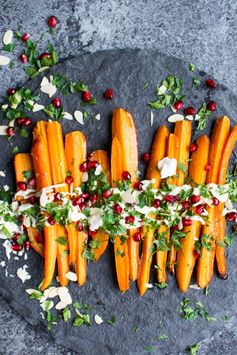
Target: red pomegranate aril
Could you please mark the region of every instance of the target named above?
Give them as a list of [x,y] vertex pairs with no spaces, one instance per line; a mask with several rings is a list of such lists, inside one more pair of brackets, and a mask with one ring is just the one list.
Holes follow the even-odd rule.
[[234,222],[235,221],[237,217],[237,213],[235,212],[231,212],[226,215],[226,219],[231,222]]
[[207,79],[205,82],[207,87],[212,88],[216,88],[216,82],[212,79]]
[[103,192],[103,197],[107,199],[108,198],[112,195],[112,192],[109,190],[107,190]]
[[215,197],[212,198],[213,205],[218,206],[220,203],[220,201]]
[[22,63],[27,63],[28,62],[28,58],[26,54],[24,53],[23,52],[20,56],[20,59]]
[[73,183],[73,177],[70,175],[66,177],[65,182],[65,183],[69,185]]
[[216,109],[216,102],[214,101],[210,101],[207,105],[207,109],[210,111],[214,112]]
[[50,28],[55,28],[58,22],[58,18],[55,16],[51,16],[47,19],[49,20],[47,21]]
[[15,244],[11,246],[11,249],[14,251],[18,252],[22,250],[22,246],[23,245]]
[[49,216],[51,217],[48,217],[48,223],[51,225],[55,225],[56,222],[55,221],[53,218],[54,217]]
[[195,210],[196,214],[200,214],[204,212],[205,208],[204,205],[200,205],[196,206]]
[[76,230],[79,231],[83,231],[84,228],[82,223],[83,222],[80,221],[76,222]]
[[134,241],[138,242],[141,241],[142,237],[142,235],[138,232],[136,232],[133,237]]
[[122,174],[122,179],[125,180],[130,180],[131,178],[131,176],[129,172],[127,171],[123,171]]
[[52,100],[52,104],[56,109],[61,107],[62,106],[62,102],[61,102],[60,98],[57,97]]
[[39,243],[43,243],[43,238],[41,233],[37,233],[36,236],[36,241]]
[[182,204],[182,206],[184,210],[188,210],[190,207],[190,202],[188,201],[183,201]]
[[175,195],[177,196],[174,196],[175,200],[176,201],[180,201],[181,199],[179,195]]
[[184,114],[187,115],[192,115],[196,114],[196,112],[195,108],[191,107],[188,107],[184,109]]
[[26,126],[27,126],[31,125],[32,121],[32,119],[28,118],[26,118],[24,124]]
[[8,137],[11,137],[15,135],[15,128],[10,126],[7,128],[7,133]]
[[194,204],[200,201],[201,197],[200,195],[194,195],[191,197],[191,201],[193,205]]
[[13,238],[12,236],[12,241],[15,243],[17,243],[18,238],[22,235],[20,233],[16,233],[14,236]]
[[60,201],[61,199],[60,194],[58,191],[56,194],[55,192],[54,198],[54,202]]
[[173,226],[174,231],[175,230],[179,230],[179,228],[178,224],[177,224]]
[[191,219],[183,218],[182,220],[183,226],[190,226],[192,224],[192,220]]
[[33,205],[35,202],[36,201],[35,196],[31,196],[28,198],[28,202]]
[[31,247],[30,242],[31,241],[25,241],[24,244],[24,248],[28,251],[29,251]]
[[100,164],[96,161],[89,161],[88,164],[88,169],[91,170],[89,169],[94,169]]
[[90,194],[87,192],[85,192],[81,194],[81,197],[86,200],[88,200],[90,198]]
[[154,199],[153,203],[152,204],[152,205],[154,208],[158,208],[160,205],[160,200],[158,199]]
[[87,172],[88,170],[88,164],[89,163],[85,162],[81,164],[80,167],[80,171],[83,172]]
[[128,215],[125,219],[125,221],[127,224],[131,224],[134,223],[135,219],[135,217],[131,215],[129,217]]
[[17,184],[18,188],[23,191],[26,191],[27,189],[27,184],[25,182],[21,181],[20,180]]
[[210,171],[211,167],[211,164],[206,164],[205,169],[207,172]]
[[142,160],[145,162],[149,162],[150,158],[150,153],[146,152],[148,153],[144,153],[142,156]]
[[95,194],[90,196],[90,200],[92,204],[97,202],[98,198],[98,196],[99,195]]
[[16,122],[18,126],[21,126],[25,124],[25,121],[26,119],[22,117],[18,118],[17,118]]
[[183,101],[179,100],[175,102],[173,106],[175,109],[176,110],[178,111],[182,109],[183,107]]
[[86,91],[82,93],[82,100],[85,102],[89,102],[91,100],[92,96],[90,92],[91,91]]
[[84,198],[83,198],[79,196],[77,197],[75,197],[72,202],[73,206],[80,206],[83,202],[84,204]]
[[14,93],[15,95],[16,89],[14,88],[9,88],[7,91],[7,95],[10,96],[12,96]]
[[97,232],[97,230],[94,231],[90,230],[89,229],[89,233],[91,237],[92,237],[96,236]]
[[35,186],[36,184],[36,177],[35,176],[31,176],[28,181],[28,184],[31,186]]
[[165,197],[164,195],[164,199],[166,202],[173,203],[175,201],[175,197],[172,195],[166,195]]
[[25,42],[29,39],[30,35],[28,33],[24,33],[21,38],[22,42]]
[[51,58],[51,54],[47,52],[43,53],[39,56],[39,58],[40,60],[45,58],[49,58],[47,59]]
[[191,144],[189,148],[190,152],[194,152],[197,151],[198,147],[199,146],[195,143],[194,143],[192,144]]
[[143,189],[143,183],[140,181],[136,183],[135,188],[140,191]]
[[122,212],[122,208],[119,204],[115,204],[113,208],[114,208],[114,212],[118,214],[121,214]]
[[108,89],[104,92],[104,96],[107,100],[111,100],[113,97],[113,90],[112,89]]
[[85,202],[81,202],[79,205],[79,207],[81,211],[86,207],[86,203]]

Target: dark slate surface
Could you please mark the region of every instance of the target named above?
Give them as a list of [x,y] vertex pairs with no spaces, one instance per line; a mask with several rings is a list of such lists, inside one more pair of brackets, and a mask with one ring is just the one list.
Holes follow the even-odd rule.
[[[94,324],[90,327],[76,328],[62,322],[51,331],[51,335],[58,343],[82,354],[143,354],[146,346],[153,345],[157,354],[182,353],[191,344],[204,340],[203,354],[206,354],[205,345],[216,347],[216,339],[221,339],[222,333],[231,333],[237,325],[235,317],[228,322],[222,320],[223,315],[235,316],[237,307],[236,288],[236,246],[228,252],[229,278],[225,282],[214,277],[208,297],[199,290],[190,290],[187,295],[202,302],[211,314],[217,318],[218,322],[208,322],[202,319],[189,322],[180,317],[179,303],[184,297],[178,290],[174,279],[169,278],[169,287],[161,291],[157,289],[148,291],[144,298],[139,297],[135,284],[131,285],[130,291],[122,295],[118,292],[112,254],[110,249],[97,265],[90,263],[88,269],[88,281],[85,287],[78,289],[77,285],[72,285],[71,290],[74,299],[94,306],[91,315],[100,314],[106,321],[115,313],[117,321],[114,327],[105,323],[100,326]],[[172,57],[167,57],[154,50],[117,50],[99,52],[82,56],[63,63],[53,69],[54,73],[63,72],[74,80],[80,78],[88,83],[93,93],[98,99],[98,105],[89,108],[94,114],[101,113],[101,121],[94,125],[88,120],[83,128],[75,121],[62,121],[64,133],[81,128],[88,138],[88,152],[96,148],[110,148],[110,134],[111,114],[113,107],[126,107],[133,113],[137,129],[140,153],[149,150],[155,128],[162,124],[167,124],[167,117],[171,114],[170,110],[154,112],[154,126],[150,128],[150,110],[146,102],[155,98],[154,91],[156,84],[169,73],[174,73],[179,77],[184,79],[184,91],[188,97],[185,103],[197,106],[206,98],[218,100],[218,109],[215,116],[226,114],[233,118],[237,115],[236,98],[224,87],[218,84],[218,89],[211,92],[202,85],[198,88],[192,86],[193,73],[188,70],[188,64]],[[0,291],[7,300],[21,315],[38,329],[44,329],[39,306],[35,301],[28,302],[28,297],[24,290],[38,284],[42,278],[42,261],[32,252],[27,262],[32,278],[24,285],[16,278],[5,278],[3,269],[0,269]],[[7,170],[7,183],[13,183],[13,178],[9,146],[2,139],[0,143],[2,152],[1,167]],[[63,98],[64,108],[71,112],[80,108],[78,95],[70,95]],[[113,87],[116,95],[112,101],[104,101],[102,94],[106,87]],[[18,142],[21,151],[26,151],[30,146],[30,139]],[[16,266],[26,263],[22,260],[9,264],[9,272],[15,274]],[[208,77],[202,70],[195,73],[204,81]],[[170,339],[158,341],[157,336],[167,334]],[[36,89],[41,79],[37,78],[30,86]],[[210,120],[205,133],[209,134],[214,120]],[[48,104],[49,99],[43,94],[40,103]],[[230,338],[224,343],[220,340],[222,347],[230,346]],[[145,166],[141,165],[139,170],[143,172]],[[148,88],[144,89],[145,83],[149,83]],[[138,333],[133,331],[138,325]],[[35,117],[43,116],[37,112]],[[151,279],[155,282],[154,273]],[[201,133],[196,131],[195,136]]]
[[[136,0],[127,1],[123,0],[107,2],[101,0],[91,1],[65,0],[67,1],[57,0],[49,2],[44,0],[38,1],[34,0],[17,2],[10,0],[5,1],[0,0],[1,7],[0,18],[0,30],[2,34],[9,28],[30,32],[34,40],[38,39],[40,34],[45,28],[45,20],[48,15],[55,14],[60,18],[61,22],[54,39],[57,49],[61,51],[60,58],[65,58],[88,51],[94,52],[100,49],[132,47],[137,48],[156,48],[169,55],[174,55],[190,62],[196,63],[198,67],[213,75],[236,93],[236,37],[237,33],[236,18],[237,5],[235,1],[224,0],[210,1],[199,0],[192,2],[185,0],[175,1],[169,0],[156,2],[151,0],[144,1]],[[9,307],[9,306],[1,296],[0,301],[1,312],[0,317],[0,338],[1,352],[5,354],[73,354],[63,348],[48,340],[28,324]],[[230,323],[226,324],[226,328],[216,333],[210,339],[206,339],[201,345],[201,354],[216,353],[236,354],[236,317]],[[9,86],[21,84],[26,80],[22,70],[18,66],[11,70],[5,68],[1,73],[1,82],[0,91],[1,97]],[[46,34],[42,41],[42,49],[44,48],[50,35]],[[20,47],[16,53],[20,55]],[[188,331],[189,324],[185,325]]]

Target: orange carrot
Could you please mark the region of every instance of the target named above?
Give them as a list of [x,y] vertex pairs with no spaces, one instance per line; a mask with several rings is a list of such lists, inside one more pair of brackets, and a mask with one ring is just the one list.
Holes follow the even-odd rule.
[[43,283],[41,286],[41,290],[43,290],[47,288],[51,283],[54,276],[55,269],[57,256],[57,243],[58,233],[57,226],[52,225],[54,226],[46,226],[44,227],[45,247],[45,252],[44,271],[45,269]]
[[44,257],[44,252],[45,252],[44,248],[44,244],[37,241],[37,235],[41,236],[40,237],[41,240],[42,238],[42,233],[41,231],[37,231],[34,227],[28,227],[27,230],[27,232],[31,246],[35,251],[43,257]]
[[58,275],[59,281],[62,286],[66,286],[68,284],[68,280],[66,276],[66,275],[69,270],[69,266],[68,268],[69,262],[69,246],[68,242],[67,231],[65,227],[61,225],[56,225],[57,231],[57,240],[56,238],[57,244],[57,255]]

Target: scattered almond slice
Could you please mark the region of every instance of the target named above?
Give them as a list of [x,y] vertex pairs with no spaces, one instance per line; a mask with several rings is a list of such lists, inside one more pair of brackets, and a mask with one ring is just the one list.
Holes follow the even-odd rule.
[[202,289],[196,284],[192,284],[194,285],[189,285],[189,288],[198,290]]
[[76,121],[82,125],[84,125],[84,122],[83,115],[81,111],[75,111],[74,114],[74,118],[75,116]]
[[56,86],[52,84],[51,76],[50,78],[50,82],[47,77],[44,76],[40,84],[40,90],[44,93],[48,94],[48,95],[50,98],[55,94],[57,90]]
[[61,301],[57,303],[55,307],[55,309],[60,310],[61,310],[67,307],[67,304],[62,301]]
[[177,111],[177,109],[175,109],[174,105],[171,105],[171,109],[175,114]]
[[6,173],[5,175],[4,171],[0,171],[0,177],[6,177]]
[[184,120],[184,116],[181,114],[174,114],[168,117],[168,122],[174,123],[179,121],[183,121]]
[[57,296],[58,296],[58,287],[55,287],[53,286],[49,288],[48,291],[48,298],[53,298]]
[[103,321],[102,317],[100,317],[97,313],[94,317],[94,319],[95,323],[99,325],[103,323]]
[[0,135],[7,135],[7,132],[8,126],[4,125],[2,126],[0,126]]
[[145,285],[148,289],[152,289],[154,287],[153,284],[149,283],[146,283]]
[[34,103],[32,111],[35,112],[36,112],[40,111],[44,109],[44,105],[41,105],[37,103]]
[[67,274],[65,275],[68,280],[75,282],[77,281],[77,277],[76,273],[75,273],[71,271],[67,272],[69,273],[65,273]]
[[0,66],[5,66],[9,64],[10,62],[10,58],[6,56],[2,55],[0,55]]
[[4,45],[7,45],[12,43],[13,37],[13,31],[11,30],[7,30],[4,35],[3,38],[2,42],[3,42]]
[[96,114],[98,115],[95,115],[95,120],[100,121],[101,117],[100,114]]
[[82,182],[84,182],[88,181],[88,173],[86,172],[85,171],[82,175]]
[[63,112],[63,118],[69,120],[73,120],[73,118],[72,114],[71,114],[67,112]]
[[188,115],[184,117],[186,118],[186,119],[190,121],[193,121],[194,119],[193,115]]
[[72,300],[71,295],[70,295],[68,290],[67,287],[59,287],[58,290],[58,295],[61,301],[67,305],[72,303]]
[[151,128],[153,126],[154,120],[154,116],[153,111],[151,111],[150,116],[150,122]]

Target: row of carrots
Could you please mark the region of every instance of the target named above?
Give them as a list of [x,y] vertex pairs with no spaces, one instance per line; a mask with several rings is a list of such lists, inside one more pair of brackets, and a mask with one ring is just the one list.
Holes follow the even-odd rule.
[[[162,181],[157,166],[157,162],[165,157],[174,158],[185,168],[179,171],[175,178],[167,178],[167,182],[179,186],[184,184],[187,170],[192,184],[201,184],[208,183],[225,184],[229,160],[234,148],[237,137],[237,125],[230,130],[230,119],[225,116],[215,121],[211,140],[205,135],[200,136],[196,142],[198,149],[190,155],[192,125],[191,121],[180,121],[175,123],[174,133],[170,133],[166,126],[162,126],[157,129],[154,139],[146,179],[153,179],[153,188],[160,188]],[[202,227],[200,221],[192,221],[192,225],[184,227],[185,237],[181,239],[182,248],[176,250],[173,244],[169,251],[156,250],[157,278],[158,283],[166,282],[166,269],[172,274],[175,272],[179,289],[183,292],[187,292],[195,266],[197,270],[197,284],[202,288],[206,287],[211,281],[213,274],[215,257],[219,276],[223,278],[227,278],[227,268],[223,244],[225,236],[226,222],[222,212],[225,204],[221,203],[217,206],[207,206],[209,222]],[[67,172],[70,171],[73,178],[73,187],[79,187],[82,182],[82,174],[78,167],[85,161],[87,156],[85,135],[79,131],[72,132],[66,135],[64,144],[60,123],[39,121],[33,131],[33,140],[32,154],[16,154],[14,162],[17,182],[24,180],[23,172],[27,170],[34,170],[36,181],[37,190],[64,182]],[[84,231],[78,231],[74,223],[67,226],[54,225],[44,226],[44,245],[37,242],[36,235],[40,232],[30,226],[27,230],[32,247],[44,257],[44,280],[41,287],[42,291],[49,286],[53,278],[57,261],[58,276],[61,285],[66,286],[68,282],[66,275],[70,269],[76,270],[79,287],[85,283],[87,263],[83,255],[85,246],[88,242],[88,234]],[[90,159],[98,161],[101,165],[109,182],[115,187],[125,170],[130,173],[133,187],[138,181],[138,147],[136,130],[132,116],[128,111],[118,108],[113,111],[112,126],[111,167],[106,152],[101,150],[95,151],[90,155]],[[114,249],[115,261],[119,290],[124,291],[129,290],[129,280],[136,281],[140,295],[144,295],[148,287],[153,255],[151,250],[155,240],[156,230],[148,229],[144,226],[141,231],[143,237],[141,256],[139,243],[133,239],[134,234],[138,232],[137,228],[128,230],[128,237],[125,242],[118,237],[115,238]],[[100,241],[100,247],[94,250],[96,261],[103,254],[107,246],[109,237],[103,231],[99,231],[92,238]],[[206,234],[211,235],[211,248],[202,247],[199,259],[195,251],[195,241]],[[168,242],[173,230],[161,224],[157,234],[165,233]],[[68,240],[67,245],[61,245],[55,241],[62,236]],[[55,188],[55,192],[68,192],[68,185]],[[121,252],[117,253],[118,248]]]

